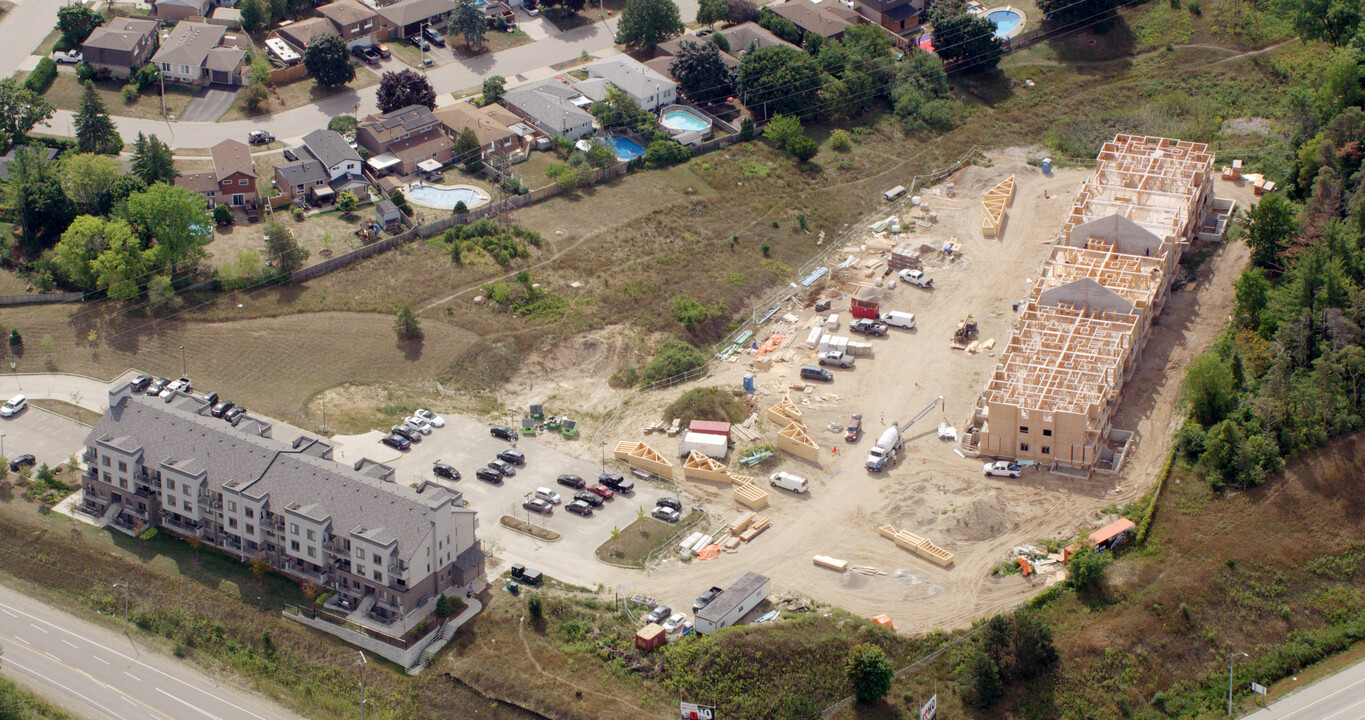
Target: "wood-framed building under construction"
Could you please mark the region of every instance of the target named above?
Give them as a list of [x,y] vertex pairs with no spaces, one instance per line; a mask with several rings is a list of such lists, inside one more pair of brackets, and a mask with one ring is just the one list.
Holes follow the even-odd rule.
[[1121,135],[1106,143],[1097,158],[1095,172],[1082,185],[1050,257],[1021,312],[999,361],[976,406],[963,442],[982,455],[1086,469],[1117,469],[1131,433],[1110,427],[1124,387],[1136,367],[1154,319],[1168,298],[1181,255],[1189,242],[1199,236],[1202,218],[1213,208],[1213,156],[1204,144],[1164,138]]

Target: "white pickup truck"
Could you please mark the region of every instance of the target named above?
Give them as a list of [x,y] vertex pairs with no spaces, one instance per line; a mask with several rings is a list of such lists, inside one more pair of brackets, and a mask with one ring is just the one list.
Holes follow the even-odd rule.
[[1018,464],[1005,461],[997,461],[993,463],[986,463],[984,466],[984,473],[986,477],[997,476],[1015,478],[1020,477],[1023,468]]
[[904,269],[899,273],[899,277],[902,282],[924,288],[931,288],[933,283],[933,279],[917,269]]

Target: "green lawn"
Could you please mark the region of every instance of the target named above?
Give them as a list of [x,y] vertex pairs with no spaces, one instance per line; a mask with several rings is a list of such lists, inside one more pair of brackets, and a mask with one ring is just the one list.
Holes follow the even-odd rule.
[[[116,81],[99,81],[94,84],[111,115],[141,118],[156,118],[162,115],[162,99],[155,87],[150,88],[131,103],[125,103],[121,94],[123,83]],[[45,96],[56,108],[74,111],[79,110],[84,87],[74,74],[59,73]],[[172,116],[178,116],[185,109],[196,94],[196,90],[169,83],[165,89],[165,105],[167,113]],[[132,137],[123,139],[131,142]]]
[[478,52],[469,52],[461,36],[457,35],[447,35],[448,46],[458,57],[467,58],[491,54],[532,42],[530,37],[523,30],[517,30],[510,32],[500,32],[491,29],[486,35],[484,48]]
[[310,76],[294,82],[270,87],[270,96],[259,113],[251,113],[242,105],[240,93],[230,107],[218,121],[223,122],[263,117],[270,114],[309,105],[331,96],[350,92],[365,93],[365,89],[377,84],[379,80],[378,76],[365,67],[357,66],[355,79],[344,87],[324,90],[318,87]]
[[701,518],[702,513],[694,510],[675,525],[647,516],[637,519],[619,532],[615,538],[609,539],[597,548],[595,553],[598,558],[609,563],[642,567],[648,555],[677,535],[685,528],[690,528]]

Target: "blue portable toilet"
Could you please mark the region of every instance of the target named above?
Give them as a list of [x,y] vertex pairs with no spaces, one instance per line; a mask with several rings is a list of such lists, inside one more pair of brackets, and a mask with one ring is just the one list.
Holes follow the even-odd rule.
[[743,378],[743,384],[744,390],[748,393],[755,393],[755,382],[753,374],[745,374]]
[[1052,172],[1052,158],[1044,158],[1041,162],[1041,169],[1043,173],[1048,174]]

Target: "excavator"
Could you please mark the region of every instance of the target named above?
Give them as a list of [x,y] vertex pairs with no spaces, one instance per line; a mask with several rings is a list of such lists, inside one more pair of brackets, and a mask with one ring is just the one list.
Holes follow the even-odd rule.
[[973,316],[969,314],[965,319],[957,325],[953,338],[953,343],[961,345],[968,345],[977,333],[977,324]]

